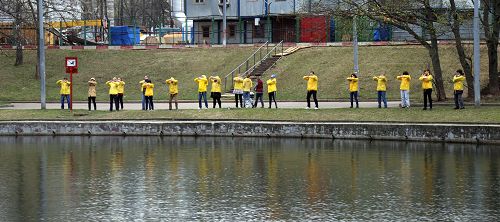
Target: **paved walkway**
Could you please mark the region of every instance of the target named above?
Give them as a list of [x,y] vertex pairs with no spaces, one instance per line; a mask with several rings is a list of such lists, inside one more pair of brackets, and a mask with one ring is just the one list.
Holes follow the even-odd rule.
[[[8,107],[4,107],[0,109],[40,109],[40,103],[13,103]],[[348,102],[320,102],[319,105],[320,109],[344,108],[348,108],[351,104]],[[304,102],[278,102],[278,107],[281,108],[289,109],[306,108],[306,103]],[[141,103],[125,103],[124,106],[125,110],[141,110],[142,108]],[[198,103],[179,103],[179,109],[198,109]],[[360,108],[371,108],[378,107],[378,102],[360,102]],[[97,103],[97,110],[109,110],[109,103]],[[74,104],[74,109],[88,109],[87,103],[82,103],[78,102]],[[155,103],[155,109],[168,109],[168,103],[162,102],[160,103]],[[60,103],[47,103],[47,109],[60,109]],[[222,105],[223,108],[235,108],[234,102],[223,102]],[[398,107],[400,102],[392,101],[387,103],[389,107]],[[209,102],[209,108],[212,108],[212,103]],[[265,103],[266,109],[269,103]],[[260,103],[258,106],[260,107]]]

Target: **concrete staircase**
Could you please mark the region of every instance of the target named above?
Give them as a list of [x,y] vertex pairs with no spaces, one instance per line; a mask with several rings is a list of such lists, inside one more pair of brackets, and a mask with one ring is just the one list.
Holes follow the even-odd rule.
[[282,56],[273,56],[268,58],[267,58],[260,63],[250,74],[251,78],[254,78],[259,77],[276,63]]

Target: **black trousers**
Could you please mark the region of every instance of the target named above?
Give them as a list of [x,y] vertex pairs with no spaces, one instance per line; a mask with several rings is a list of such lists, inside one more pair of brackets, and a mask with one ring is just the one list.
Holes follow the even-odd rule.
[[260,99],[262,109],[264,106],[263,98],[263,94],[261,91],[260,93],[256,93],[256,99],[254,104],[253,107],[257,107],[258,102]]
[[269,100],[269,108],[273,107],[272,106],[272,102],[273,100],[275,104],[275,108],[279,108],[277,107],[276,96],[276,92],[270,92],[269,94],[268,92]]
[[455,108],[457,109],[462,108],[464,108],[463,94],[463,90],[455,90],[454,93]]
[[119,105],[118,98],[116,94],[110,94],[110,111],[113,111],[113,103],[114,103],[116,111],[120,110],[119,109]]
[[154,110],[154,107],[153,96],[145,96],[146,104],[146,110]]
[[315,107],[318,108],[317,91],[315,90],[309,90],[307,93],[307,107],[310,108],[310,99],[312,95],[315,105]]
[[350,92],[350,101],[351,105],[350,108],[353,108],[353,104],[355,100],[356,106],[356,108],[359,108],[358,93],[358,91],[354,91],[356,92]]
[[432,109],[432,89],[424,89],[423,95],[424,97],[424,109],[426,109],[429,102],[429,108]]
[[212,91],[211,96],[213,100],[213,108],[216,108],[216,104],[218,104],[219,108],[221,108],[221,93],[219,92],[213,92]]
[[96,110],[96,97],[88,97],[88,109],[90,112],[91,108],[91,103],[93,103],[94,110]]
[[238,109],[238,99],[239,101],[240,107],[243,108],[243,95],[241,94],[235,94],[236,109],[237,107]]
[[120,107],[123,111],[123,95],[124,97],[123,93],[119,93],[117,97],[117,98],[120,105]]

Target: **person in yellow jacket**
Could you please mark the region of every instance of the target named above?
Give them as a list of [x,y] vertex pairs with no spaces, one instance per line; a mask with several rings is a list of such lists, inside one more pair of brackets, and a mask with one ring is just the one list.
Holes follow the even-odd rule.
[[117,88],[118,92],[117,97],[121,110],[123,110],[123,99],[124,95],[125,83],[121,78],[117,78],[117,82],[118,82]]
[[243,91],[244,107],[247,108],[251,108],[252,106],[251,98],[250,97],[250,93],[253,86],[253,83],[251,79],[250,80],[250,75],[247,75],[245,79],[243,81]]
[[459,69],[460,70],[457,70],[454,77],[453,76],[454,90],[454,95],[455,109],[464,109],[465,107],[464,108],[463,93],[463,82],[465,81],[465,77],[463,71]]
[[153,100],[154,92],[154,85],[150,79],[146,79],[142,86],[143,90],[144,88],[144,93],[146,105],[146,110],[154,110],[154,104]]
[[64,109],[64,100],[66,100],[68,105],[68,109],[72,108],[70,106],[71,97],[70,99],[71,82],[70,82],[66,77],[61,80],[59,80],[55,83],[60,86],[60,97],[61,109]]
[[269,107],[267,108],[271,109],[272,105],[273,100],[274,102],[276,110],[277,108],[276,96],[277,94],[277,83],[276,76],[277,75],[273,74],[270,79],[266,81],[268,89],[269,103]]
[[243,109],[243,78],[237,76],[233,78],[234,85],[233,94],[235,94],[236,109],[237,107],[238,109],[238,100],[241,108],[242,107]]
[[210,76],[211,86],[211,97],[213,100],[213,108],[216,108],[216,104],[218,104],[219,108],[221,108],[221,80],[219,76]]
[[350,99],[351,106],[349,107],[352,108],[353,108],[353,103],[355,99],[356,104],[356,108],[359,108],[358,95],[359,87],[358,89],[358,84],[359,80],[356,74],[354,73],[349,77],[347,79],[349,83]]
[[117,112],[119,110],[118,93],[118,87],[119,83],[116,77],[113,78],[113,79],[106,82],[106,84],[109,88],[110,106],[110,111],[113,111],[113,103],[115,104],[115,108]]
[[89,87],[88,92],[88,109],[90,112],[91,108],[91,103],[93,103],[94,109],[95,111],[96,109],[96,87],[97,83],[95,79],[95,78],[92,77],[88,82]]
[[396,78],[401,81],[400,87],[401,103],[401,108],[410,108],[410,99],[409,94],[411,77],[409,73],[406,71],[404,71],[402,75],[397,76]]
[[177,80],[173,77],[171,77],[171,78],[165,81],[169,88],[169,110],[172,110],[172,101],[174,101],[176,110],[178,109],[178,102],[177,98],[178,94],[178,80]]
[[306,109],[310,109],[310,99],[312,95],[315,105],[315,109],[319,109],[317,97],[318,83],[318,78],[312,70],[309,75],[304,76],[303,79],[307,81],[307,98],[306,96],[307,101],[307,105]]
[[204,100],[205,108],[209,109],[208,108],[207,93],[208,80],[206,76],[204,75],[202,75],[198,77],[193,80],[198,84],[198,95],[199,109],[202,109],[202,99]]
[[386,78],[384,73],[376,77],[375,75],[373,78],[373,80],[377,81],[378,107],[379,108],[381,108],[381,104],[383,101],[384,105],[384,108],[387,108],[387,100],[386,96],[387,84],[387,78]]
[[144,79],[139,82],[141,89],[141,96],[142,110],[146,110],[146,103],[145,98],[143,85],[146,81],[147,80],[150,78],[146,75],[145,77],[144,75]]
[[433,77],[430,72],[430,70],[426,69],[419,79],[421,82],[422,80],[422,85],[424,100],[424,106],[423,110],[427,110],[427,106],[429,102],[429,107],[431,111],[432,109],[432,90],[433,88],[432,83]]

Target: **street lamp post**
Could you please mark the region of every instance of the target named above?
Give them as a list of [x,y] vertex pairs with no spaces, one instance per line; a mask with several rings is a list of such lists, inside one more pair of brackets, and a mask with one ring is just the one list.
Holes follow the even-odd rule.
[[478,107],[480,106],[480,51],[480,45],[479,24],[479,0],[475,0],[477,1],[474,1],[474,7],[473,28],[473,39],[474,37],[473,44],[474,59],[473,63],[474,81],[474,96],[475,106]]
[[226,16],[227,10],[227,0],[223,0],[223,29],[222,33],[223,37],[223,42],[222,42],[224,47],[226,46],[227,42],[227,14]]
[[[38,73],[40,77],[41,90],[40,93],[41,108],[42,110],[46,109],[46,86],[45,65],[45,61],[44,30],[44,25],[43,27],[44,20],[43,11],[44,13],[43,4],[43,0],[38,0],[37,4],[38,14]],[[60,39],[62,36],[61,34]]]
[[358,37],[357,28],[357,24],[356,20],[357,16],[355,15],[353,18],[353,43],[354,53],[353,51],[354,57],[353,55],[354,71],[355,73],[359,73],[359,69],[358,52]]

